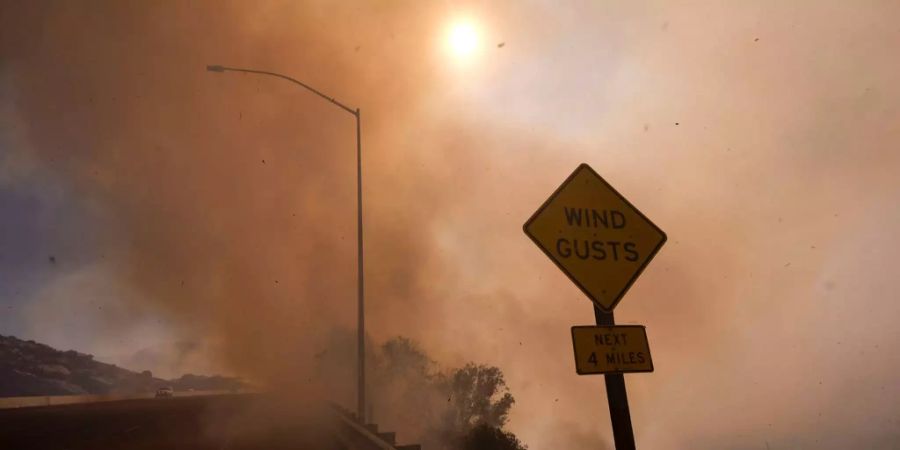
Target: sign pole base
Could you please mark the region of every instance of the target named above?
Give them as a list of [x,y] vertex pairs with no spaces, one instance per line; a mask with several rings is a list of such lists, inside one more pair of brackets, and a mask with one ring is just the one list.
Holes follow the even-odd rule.
[[[604,374],[610,415],[611,419],[616,450],[635,450],[635,443],[623,373]],[[596,322],[598,326],[613,326],[615,322],[613,313],[607,313],[594,306]]]

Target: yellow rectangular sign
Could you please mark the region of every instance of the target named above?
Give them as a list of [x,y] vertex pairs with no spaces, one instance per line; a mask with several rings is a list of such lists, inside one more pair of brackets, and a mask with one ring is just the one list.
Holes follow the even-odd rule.
[[576,365],[576,372],[580,375],[609,373],[652,372],[653,368],[645,327],[641,325],[616,325],[614,326],[572,326],[572,334]]

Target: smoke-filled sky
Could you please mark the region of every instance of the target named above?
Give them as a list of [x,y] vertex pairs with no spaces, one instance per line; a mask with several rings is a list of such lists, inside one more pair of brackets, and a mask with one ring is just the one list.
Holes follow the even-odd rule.
[[[413,337],[440,363],[450,366],[475,361],[500,366],[517,400],[509,427],[533,449],[588,449],[612,444],[602,378],[575,375],[569,327],[593,323],[589,300],[522,234],[521,225],[578,163],[587,162],[665,231],[670,239],[615,311],[618,322],[646,324],[656,372],[626,376],[638,446],[657,449],[890,449],[900,443],[900,301],[894,255],[900,252],[900,46],[900,9],[896,2],[558,2],[533,0],[489,2],[239,2],[0,2],[0,332],[95,354],[124,365],[170,375],[184,370],[223,371],[275,382],[300,379],[330,329],[355,326],[356,265],[354,116],[280,79],[204,71],[208,63],[288,73],[362,111],[367,328],[376,342],[397,334]],[[471,24],[478,41],[472,53],[462,58],[447,48],[448,30],[461,21]]]

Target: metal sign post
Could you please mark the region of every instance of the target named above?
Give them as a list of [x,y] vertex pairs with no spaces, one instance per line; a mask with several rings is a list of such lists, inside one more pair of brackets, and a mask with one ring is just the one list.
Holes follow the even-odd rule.
[[[635,442],[623,373],[607,373],[604,375],[611,423],[613,430],[614,441],[616,450],[636,450]],[[597,326],[611,326],[615,325],[613,312],[604,312],[595,306],[594,310]]]

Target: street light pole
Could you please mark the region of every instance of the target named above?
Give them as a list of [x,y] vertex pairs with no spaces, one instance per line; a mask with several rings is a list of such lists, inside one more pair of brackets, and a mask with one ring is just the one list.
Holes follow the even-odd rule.
[[346,111],[353,115],[356,121],[357,165],[357,225],[358,247],[357,259],[358,273],[358,351],[357,370],[358,374],[357,399],[357,416],[360,423],[366,423],[365,366],[365,330],[363,244],[362,197],[361,133],[360,114],[360,108],[353,109],[300,81],[285,75],[272,72],[250,69],[228,67],[219,65],[207,65],[207,71],[222,73],[227,71],[259,74],[277,77],[284,79],[300,86]]
[[364,301],[363,238],[362,207],[362,180],[361,151],[360,110],[358,107],[355,112],[357,136],[357,210],[358,260],[358,349],[358,359],[357,363],[358,373],[357,404],[357,413],[360,423],[366,423],[365,348],[365,316]]

